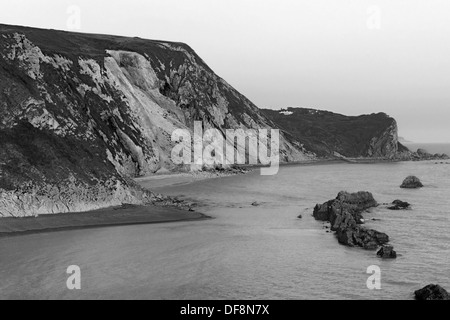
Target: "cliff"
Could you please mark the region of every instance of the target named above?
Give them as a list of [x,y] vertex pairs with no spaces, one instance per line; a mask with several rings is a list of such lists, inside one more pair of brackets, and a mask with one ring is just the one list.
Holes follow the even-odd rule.
[[[175,165],[170,160],[171,151],[175,145],[171,140],[172,131],[179,129],[193,130],[194,121],[201,121],[204,130],[212,128],[217,129],[224,135],[226,129],[252,129],[275,128],[274,124],[263,115],[257,107],[213,72],[188,45],[177,43],[102,35],[72,33],[59,31],[0,25],[0,216],[18,216],[86,210],[124,203],[140,203],[151,200],[153,196],[136,188],[129,178],[154,173],[161,169],[173,169]],[[305,160],[313,157],[290,138],[281,134],[279,145],[281,161]]]
[[177,142],[172,142],[172,133],[177,129],[185,129],[193,135],[194,122],[200,121],[203,130],[216,129],[228,145],[235,143],[226,139],[226,129],[250,129],[257,133],[261,129],[281,129],[279,144],[280,161],[285,162],[306,160],[338,154],[347,157],[374,157],[393,158],[397,153],[409,159],[413,154],[398,142],[396,121],[383,113],[356,117],[348,117],[324,111],[291,108],[284,112],[258,109],[255,105],[212,71],[204,61],[186,44],[107,35],[85,34],[4,25],[0,25],[0,216],[26,216],[49,213],[77,212],[124,204],[171,203],[169,199],[138,188],[131,178],[177,169],[170,156]]
[[398,128],[395,120],[384,113],[356,116],[347,116],[326,111],[303,108],[288,108],[280,111],[275,110],[263,109],[263,113],[295,140],[299,141],[304,145],[305,149],[309,150],[321,157],[333,157],[337,154],[341,156],[355,158],[361,157],[374,158],[384,158],[393,159],[398,157],[400,152],[408,152],[407,148],[400,144],[398,140]]

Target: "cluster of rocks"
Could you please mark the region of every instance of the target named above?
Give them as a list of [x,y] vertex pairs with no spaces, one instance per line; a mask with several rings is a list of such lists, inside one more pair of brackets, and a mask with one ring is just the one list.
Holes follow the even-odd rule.
[[424,149],[419,149],[414,153],[412,153],[412,157],[411,155],[413,161],[430,160],[446,160],[450,159],[450,157],[446,154],[432,154],[427,151]]
[[393,201],[391,206],[390,206],[386,209],[393,210],[404,210],[412,208],[410,203],[399,200],[394,200],[396,201]]
[[[368,250],[374,250],[388,243],[389,239],[387,234],[361,226],[364,222],[362,214],[363,211],[378,205],[370,192],[364,192],[350,193],[342,191],[338,195],[336,199],[330,200],[322,205],[318,204],[315,206],[313,215],[316,220],[330,222],[332,231],[336,232],[339,243],[349,246],[358,246]],[[391,252],[394,251],[392,247]]]
[[438,285],[432,284],[429,285],[419,290],[415,291],[415,299],[418,300],[450,300],[450,296],[448,292],[445,289]]
[[405,147],[402,147],[401,151],[400,148],[395,156],[396,161],[397,160],[406,161],[418,161],[439,160],[446,160],[450,159],[450,157],[446,154],[432,154],[423,149],[419,149],[415,152],[410,151],[410,150]]
[[[387,234],[361,226],[364,222],[362,214],[367,209],[378,206],[372,194],[368,192],[349,193],[342,190],[336,198],[315,206],[313,216],[317,220],[331,223],[331,231],[335,231],[339,242],[344,245],[351,246],[358,246],[370,250],[380,248],[377,253],[377,256],[384,259],[393,259],[397,258],[397,254],[393,246],[388,244],[389,238]],[[450,300],[450,295],[445,289],[438,285],[431,284],[415,292],[415,300]],[[424,186],[416,176],[411,176],[406,178],[402,185],[402,188],[419,188]],[[411,204],[396,199],[388,209],[393,210],[403,210],[411,208]]]

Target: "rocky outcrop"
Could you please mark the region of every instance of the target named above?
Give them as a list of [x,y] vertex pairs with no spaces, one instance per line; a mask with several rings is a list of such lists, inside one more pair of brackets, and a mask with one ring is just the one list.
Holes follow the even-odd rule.
[[329,201],[321,205],[318,203],[314,209],[313,215],[316,220],[323,221],[329,221],[331,225],[331,230],[336,232],[339,243],[349,246],[358,246],[368,250],[375,250],[380,246],[389,242],[389,237],[384,233],[361,226],[364,222],[362,212],[367,209],[378,206],[371,193],[367,192],[350,193],[341,191],[335,199]]
[[438,160],[446,160],[450,159],[450,157],[446,154],[431,154],[427,152],[427,151],[423,149],[419,149],[415,152],[411,151],[405,147],[403,146],[402,145],[402,149],[398,152],[396,157],[398,160],[409,161],[417,161]]
[[393,259],[397,258],[397,254],[394,250],[393,246],[387,245],[385,245],[381,247],[381,249],[377,252],[377,256],[378,256],[384,259]]
[[399,200],[395,200],[394,202],[393,200],[392,206],[389,206],[388,209],[391,210],[403,210],[410,209],[411,205],[407,202],[406,202]]
[[[129,178],[177,168],[171,159],[171,153],[177,142],[172,141],[172,133],[177,129],[186,129],[193,137],[194,122],[201,121],[201,130],[217,129],[223,139],[226,129],[268,129],[276,128],[275,124],[264,116],[256,106],[213,72],[187,44],[101,35],[71,33],[54,30],[45,30],[14,26],[0,25],[0,197],[2,204],[0,211],[3,216],[26,216],[43,212],[54,213],[93,208],[124,202],[136,203],[134,187],[129,184]],[[295,141],[281,132],[279,144],[281,161],[298,161],[314,158],[313,154],[306,151]],[[59,200],[53,189],[64,194],[64,200]],[[71,191],[70,183],[78,186]]]
[[438,285],[431,284],[419,290],[415,291],[415,299],[418,300],[450,300],[450,296],[448,292],[445,289]]
[[422,188],[423,186],[422,181],[421,183],[420,179],[415,176],[408,176],[403,182],[400,187],[401,188],[411,189]]
[[357,116],[347,116],[326,111],[303,108],[289,108],[281,110],[276,110],[264,109],[263,113],[303,145],[306,149],[311,151],[322,157],[333,158],[339,157],[356,158],[362,157],[367,158],[372,158],[395,159],[399,152],[409,150],[403,146],[398,141],[398,129],[396,120],[383,113]]
[[431,154],[427,151],[424,149],[418,149],[414,155],[414,158],[417,160],[440,160],[449,159],[449,156],[445,154]]
[[449,159],[447,154],[429,154],[426,150],[420,149],[414,152],[409,149],[399,141],[398,132],[398,126],[396,120],[384,113],[356,116],[347,116],[328,111],[305,108],[288,108],[280,110],[264,109],[261,111],[276,124],[308,150],[313,152],[320,157],[341,159],[348,160],[348,158],[367,158],[400,161],[412,161]]

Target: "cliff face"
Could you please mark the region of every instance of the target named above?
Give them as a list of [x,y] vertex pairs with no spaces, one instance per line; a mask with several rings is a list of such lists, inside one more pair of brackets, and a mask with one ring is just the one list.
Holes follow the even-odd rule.
[[289,108],[281,111],[269,110],[263,110],[263,113],[294,139],[301,142],[307,150],[311,151],[322,157],[333,157],[336,153],[342,156],[349,157],[354,157],[387,158],[391,159],[398,157],[399,148],[403,151],[408,150],[398,143],[398,130],[396,120],[383,113],[365,115],[354,117],[346,116],[326,111],[302,108]]
[[381,157],[391,158],[395,158],[399,150],[398,129],[396,121],[392,118],[388,118],[385,124],[388,124],[390,119],[391,123],[388,127],[381,131],[381,133],[373,137],[370,141],[368,150],[366,154],[368,157],[383,158]]
[[[223,134],[226,129],[248,129],[273,128],[277,127],[262,114],[257,107],[218,76],[186,44],[101,35],[92,35],[0,25],[0,216],[14,216],[86,210],[113,204],[128,203],[141,203],[147,197],[131,188],[127,178],[154,173],[162,168],[172,169],[174,165],[169,157],[174,144],[171,140],[172,132],[177,129],[186,129],[192,132],[194,121],[201,121],[205,130],[211,128],[218,129]],[[281,161],[303,160],[311,157],[293,140],[282,134],[280,140]]]

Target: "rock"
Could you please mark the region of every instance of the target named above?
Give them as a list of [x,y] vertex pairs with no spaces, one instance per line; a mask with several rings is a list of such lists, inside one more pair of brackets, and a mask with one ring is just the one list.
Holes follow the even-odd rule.
[[367,250],[373,250],[377,249],[381,245],[383,245],[389,242],[389,238],[387,234],[379,232],[378,231],[357,226],[353,228],[341,228],[337,230],[337,235],[339,243],[349,246],[358,246],[363,248]]
[[302,215],[299,215],[298,218],[301,219],[302,219]]
[[363,211],[378,205],[371,193],[367,192],[350,193],[346,192],[340,192],[336,198],[321,205],[319,203],[315,206],[313,215],[316,220],[323,221],[329,221],[331,224],[331,231],[335,231],[339,243],[348,246],[358,246],[368,250],[374,250],[390,241],[387,234],[359,226],[365,221],[362,216]]
[[402,210],[409,209],[411,205],[407,202],[404,202],[400,200],[396,200],[392,202],[393,206],[388,207],[389,210]]
[[325,203],[321,205],[319,204],[317,204],[314,209],[313,216],[314,216],[316,220],[323,221],[329,221],[329,204],[327,203]]
[[378,205],[373,196],[370,192],[365,192],[361,191],[356,193],[350,193],[343,191],[341,191],[338,195],[336,199],[341,201],[344,203],[349,204],[353,206],[355,206],[356,209],[360,211],[370,208],[375,207]]
[[450,296],[447,291],[440,286],[438,285],[431,284],[419,290],[415,291],[415,299],[418,300],[450,300]]
[[360,222],[362,218],[361,212],[367,209],[374,207],[378,205],[373,196],[370,192],[364,192],[350,193],[343,191],[341,191],[334,200],[331,200],[321,205],[317,204],[314,209],[313,215],[317,220],[322,221],[331,221],[335,217],[338,212],[345,210],[349,212],[354,216],[354,220]]
[[418,188],[422,188],[423,186],[423,185],[420,180],[420,179],[415,176],[410,176],[405,179],[400,187],[401,188],[407,188],[411,189]]
[[429,155],[429,152],[427,150],[423,149],[418,149],[417,152],[418,155],[423,156]]
[[377,253],[377,257],[378,256],[384,259],[395,259],[397,256],[397,254],[394,250],[393,246],[388,245],[384,245]]
[[255,202],[252,203],[252,206],[259,206],[260,204],[259,203],[255,201]]

